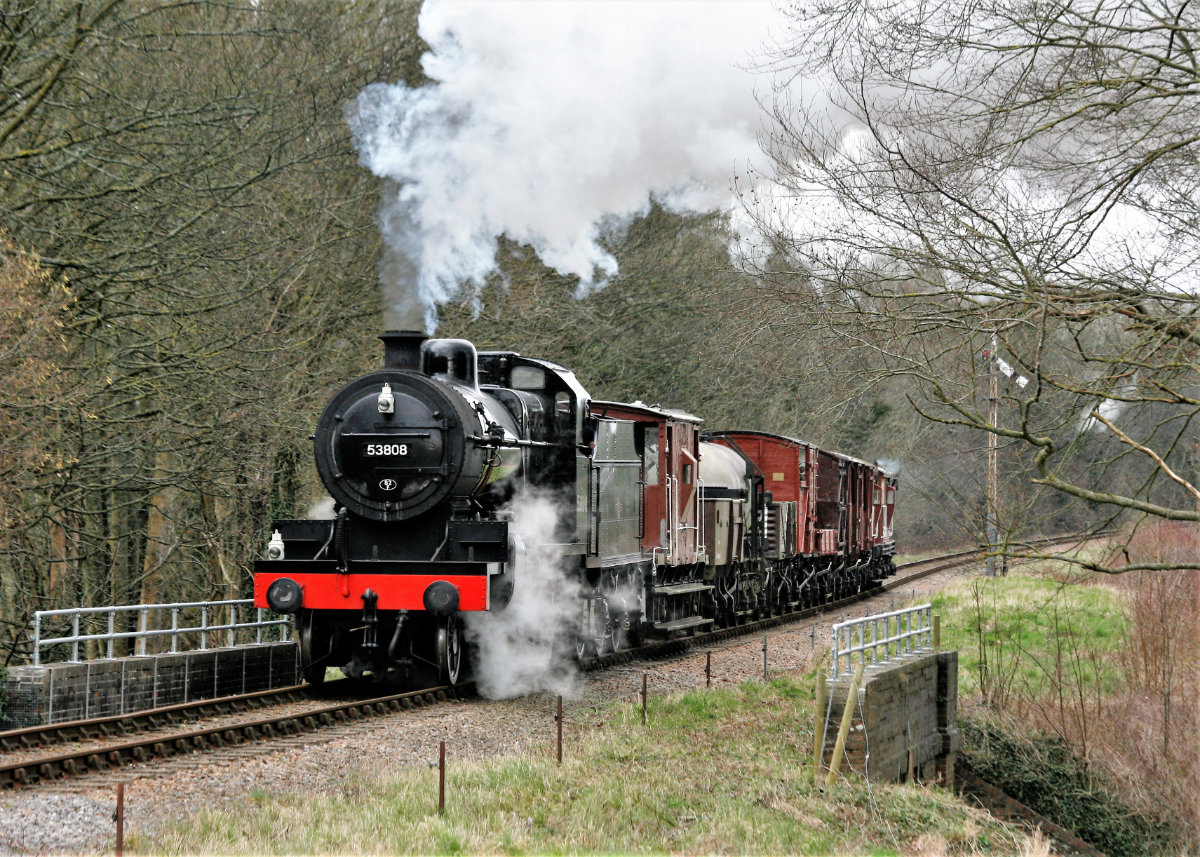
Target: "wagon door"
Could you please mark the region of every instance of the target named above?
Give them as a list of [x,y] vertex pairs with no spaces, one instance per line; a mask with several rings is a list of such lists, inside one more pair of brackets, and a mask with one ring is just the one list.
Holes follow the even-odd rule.
[[670,527],[673,534],[670,554],[673,564],[690,564],[697,561],[699,538],[699,501],[697,481],[698,469],[698,427],[693,423],[671,421],[668,425],[668,435],[671,439],[668,454],[671,462],[672,494]]
[[635,445],[635,422],[624,420],[596,419],[596,447],[589,472],[591,523],[589,535],[589,554],[600,559],[601,565],[634,560],[640,556],[641,518],[641,474],[642,462]]
[[818,528],[817,503],[818,491],[816,478],[818,473],[817,450],[806,443],[802,450],[802,474],[798,516],[799,533],[797,541],[797,552],[808,556],[817,552],[817,538],[816,533]]

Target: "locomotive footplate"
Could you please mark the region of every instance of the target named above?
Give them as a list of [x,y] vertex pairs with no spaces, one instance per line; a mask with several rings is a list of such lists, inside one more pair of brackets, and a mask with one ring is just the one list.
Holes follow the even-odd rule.
[[710,618],[694,616],[674,620],[654,622],[653,626],[656,631],[662,633],[671,633],[704,626],[712,625],[714,620]]
[[369,591],[378,593],[375,605],[378,610],[426,610],[426,591],[435,584],[444,582],[454,587],[458,594],[458,611],[481,611],[490,609],[490,581],[502,568],[499,564],[452,562],[405,562],[390,560],[353,560],[343,572],[333,560],[269,560],[256,562],[254,578],[254,604],[258,607],[277,609],[268,599],[268,591],[277,580],[291,580],[300,587],[300,604],[286,612],[292,612],[300,607],[311,609],[361,609],[363,596]]

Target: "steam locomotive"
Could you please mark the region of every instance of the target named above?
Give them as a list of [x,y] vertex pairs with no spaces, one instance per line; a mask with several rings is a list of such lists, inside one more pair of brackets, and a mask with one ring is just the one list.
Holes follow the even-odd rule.
[[677,410],[592,399],[567,367],[512,352],[481,352],[465,339],[428,339],[418,332],[385,332],[385,367],[349,382],[328,402],[313,435],[318,473],[335,504],[333,519],[275,521],[265,557],[254,564],[254,604],[295,616],[306,680],[320,684],[331,665],[348,673],[461,683],[469,674],[463,617],[477,611],[503,611],[522,581],[520,560],[529,549],[509,530],[523,500],[535,491],[555,497],[559,513],[551,542],[564,578],[577,593],[566,644],[580,658],[809,606],[868,587],[893,573],[895,477],[876,466],[795,439],[756,431],[702,432],[702,419]]

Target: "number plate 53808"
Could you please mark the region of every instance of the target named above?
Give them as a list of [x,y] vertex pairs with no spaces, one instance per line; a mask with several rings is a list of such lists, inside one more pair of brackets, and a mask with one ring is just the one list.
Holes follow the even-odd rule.
[[407,444],[387,443],[369,443],[364,445],[364,454],[368,457],[399,457],[409,455],[409,447]]

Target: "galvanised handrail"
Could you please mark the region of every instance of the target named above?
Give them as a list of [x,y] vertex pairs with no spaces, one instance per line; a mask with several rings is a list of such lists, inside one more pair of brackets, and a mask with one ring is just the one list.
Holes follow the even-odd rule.
[[871,616],[832,625],[833,654],[832,675],[836,678],[843,671],[841,662],[845,662],[845,672],[850,672],[857,654],[861,662],[869,666],[919,651],[932,651],[934,647],[933,621],[931,603],[915,607]]
[[[263,629],[277,625],[280,629],[281,640],[289,641],[290,620],[286,617],[264,620],[265,608],[257,608],[255,621],[238,623],[238,608],[252,606],[252,599],[235,600],[60,609],[34,612],[32,662],[34,666],[40,666],[41,648],[66,643],[71,643],[71,656],[68,662],[80,662],[79,643],[94,641],[107,641],[106,658],[114,658],[114,642],[119,639],[137,639],[137,654],[147,655],[147,639],[170,636],[172,653],[178,652],[179,635],[199,633],[201,650],[207,649],[209,633],[228,631],[228,646],[236,645],[236,631],[253,628],[256,632],[256,643],[263,643]],[[72,621],[72,635],[45,639],[41,636],[43,619],[70,616]],[[103,633],[80,634],[80,619],[89,616],[107,616],[107,631]],[[139,613],[139,626],[137,631],[116,631],[116,618],[118,614],[134,613]],[[171,610],[171,627],[162,629],[150,627],[151,612]],[[200,625],[179,626],[180,611],[197,608],[201,611]],[[224,624],[210,625],[209,616],[218,607],[229,607],[230,621]]]

